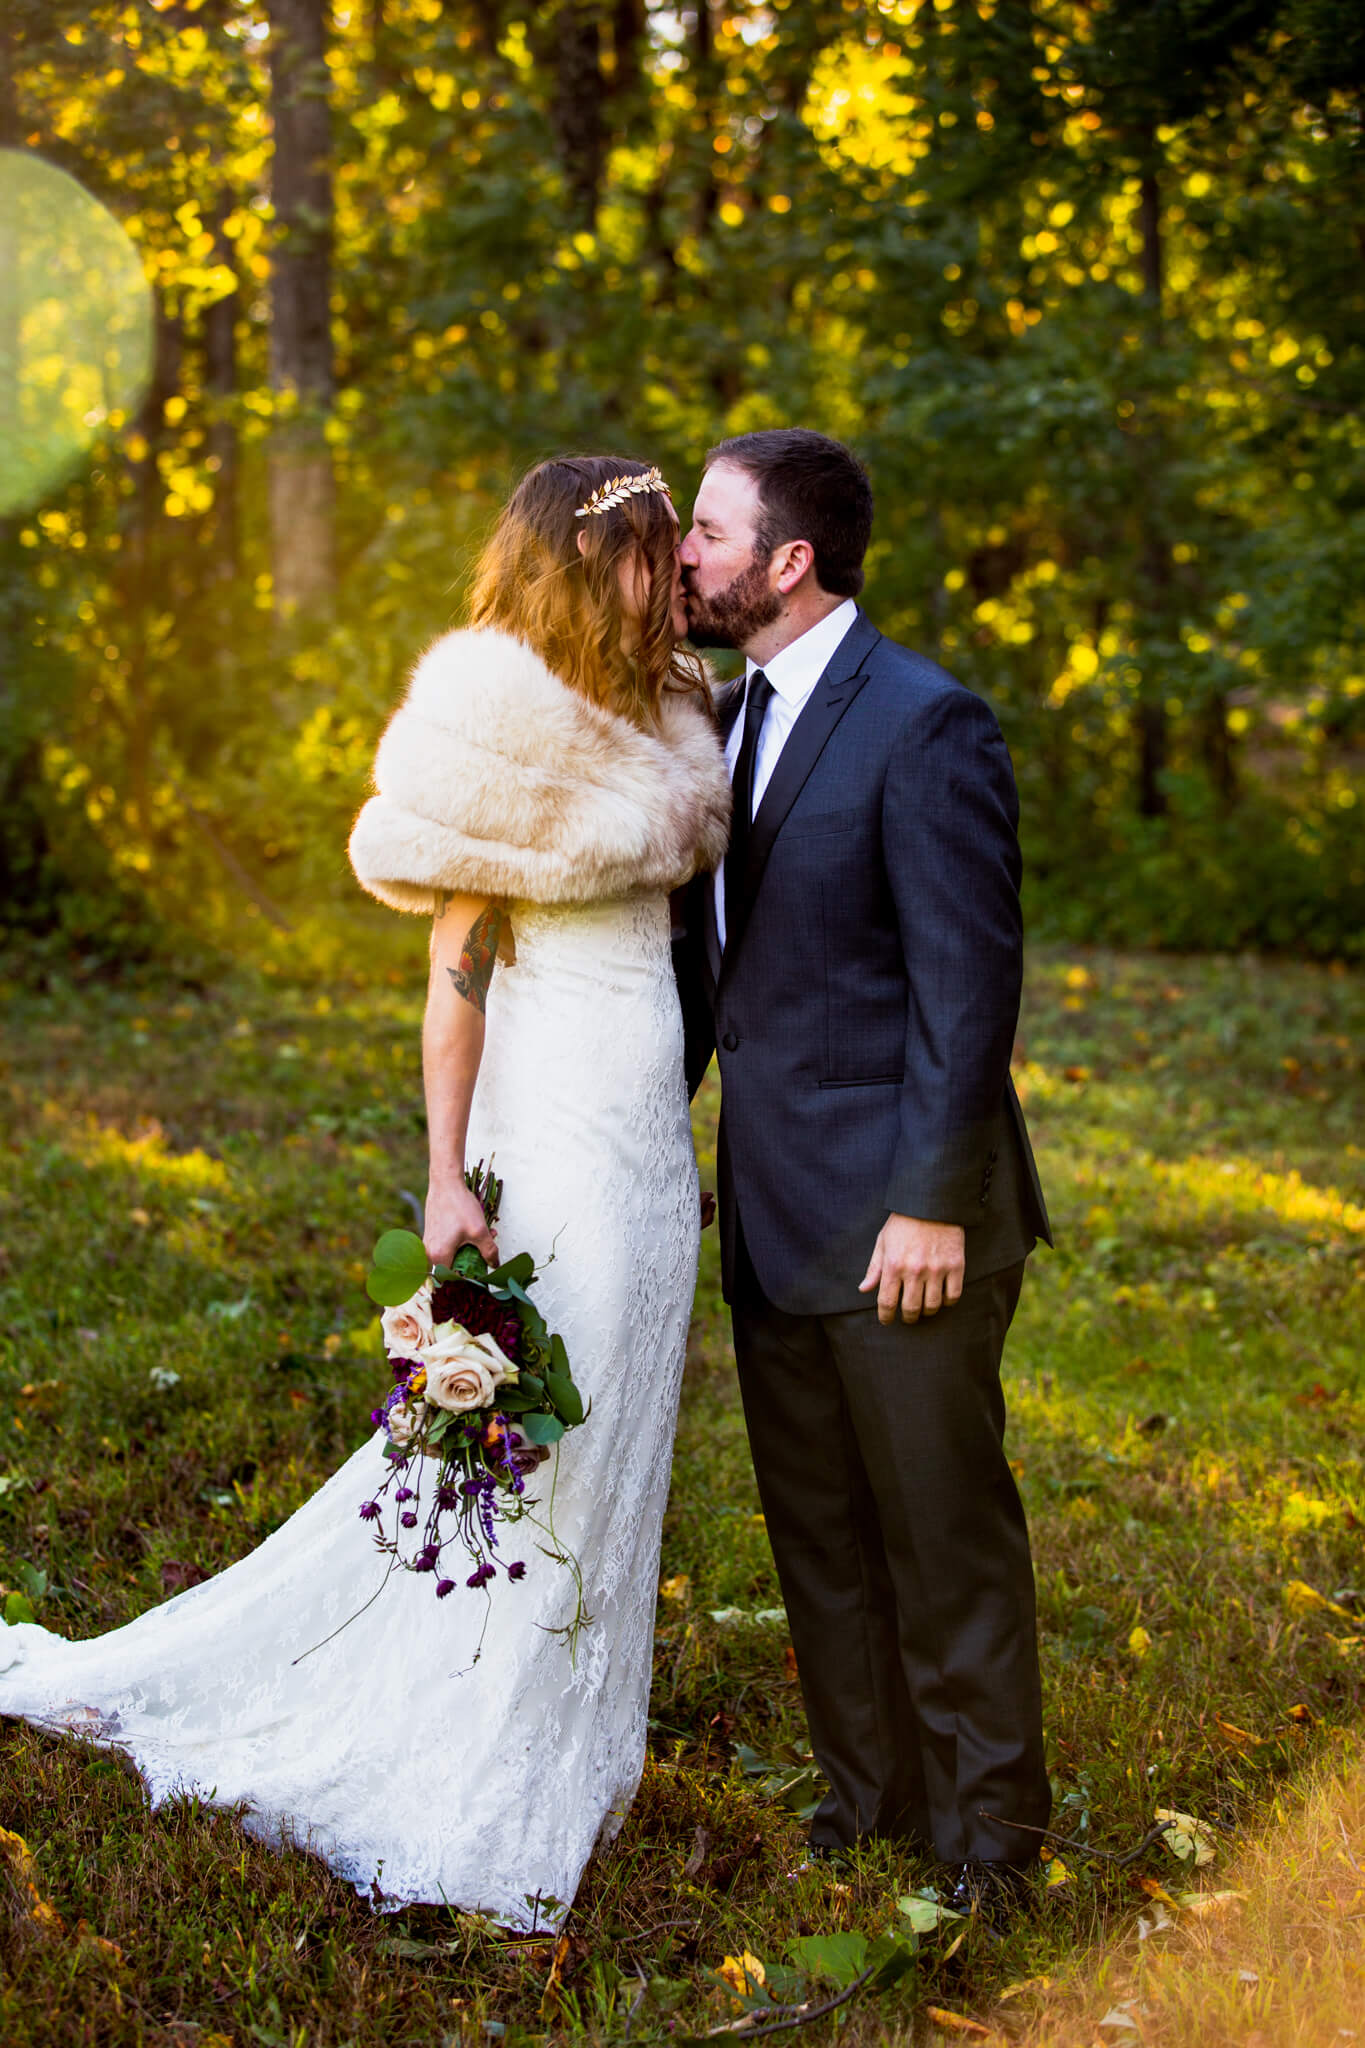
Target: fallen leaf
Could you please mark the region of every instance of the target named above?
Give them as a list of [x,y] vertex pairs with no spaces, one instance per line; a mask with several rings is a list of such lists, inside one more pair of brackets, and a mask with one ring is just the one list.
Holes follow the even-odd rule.
[[799,1675],[795,1651],[791,1645],[787,1645],[784,1652],[783,1669],[784,1680],[789,1683],[797,1683]]
[[1048,1888],[1053,1888],[1069,1883],[1072,1873],[1059,1855],[1053,1855],[1045,1863],[1046,1884]]
[[1004,1988],[999,1995],[999,2001],[1003,2002],[1033,1992],[1041,1992],[1051,1989],[1054,1979],[1048,1975],[1039,1975],[1015,1982]]
[[1160,1808],[1155,1813],[1156,1822],[1169,1822],[1164,1838],[1166,1845],[1178,1859],[1184,1862],[1192,1861],[1196,1867],[1205,1867],[1216,1858],[1216,1845],[1213,1835],[1206,1825],[1193,1816],[1175,1810]]
[[1115,2005],[1096,2023],[1099,2027],[1130,2031],[1140,2034],[1141,2030],[1139,2022],[1127,2007]]
[[130,1221],[141,1228],[149,1227],[151,1221],[151,1217],[148,1211],[140,1207],[134,1207],[128,1212]]
[[1127,1646],[1130,1652],[1139,1661],[1146,1656],[1151,1647],[1152,1639],[1148,1631],[1139,1625],[1130,1632],[1127,1642]]
[[912,1930],[918,1935],[931,1933],[945,1922],[960,1919],[961,1915],[941,1904],[937,1899],[919,1894],[913,1894],[898,1898],[897,1909],[908,1921]]
[[927,2016],[935,2025],[950,2031],[982,2038],[990,2038],[990,2029],[973,2019],[930,2004],[925,2009]]
[[1239,1750],[1259,1746],[1263,1739],[1216,1715],[1214,1719],[1215,1725],[1220,1734],[1229,1745]]
[[1303,1703],[1296,1703],[1287,1710],[1286,1717],[1289,1721],[1302,1726],[1312,1726],[1317,1724],[1318,1718],[1310,1707]]
[[86,1949],[94,1951],[97,1956],[113,1968],[123,1967],[126,1961],[124,1953],[116,1943],[95,1933],[82,1919],[77,1925],[76,1933],[79,1940]]
[[680,1602],[687,1600],[691,1585],[690,1576],[685,1573],[679,1573],[660,1582],[659,1589],[660,1597],[669,1601]]
[[762,1961],[746,1950],[738,1957],[726,1955],[716,1973],[729,1987],[735,1997],[746,2001],[762,1994],[766,1985],[766,1971]]
[[547,1977],[540,2005],[540,2013],[544,2016],[548,2003],[561,1984],[563,1966],[570,1953],[570,1936],[562,1935],[557,1942],[551,1968]]
[[1063,1071],[1065,1080],[1074,1083],[1082,1083],[1090,1078],[1090,1069],[1084,1065],[1074,1064],[1065,1066]]
[[1332,1601],[1302,1580],[1294,1580],[1285,1585],[1283,1598],[1292,1615],[1301,1615],[1313,1612],[1326,1612],[1349,1622],[1355,1619],[1349,1610]]
[[1180,1894],[1177,1903],[1184,1914],[1197,1919],[1217,1917],[1227,1912],[1235,1905],[1245,1900],[1247,1895],[1243,1892],[1235,1890]]
[[1148,1896],[1170,1906],[1175,1906],[1176,1899],[1154,1878],[1143,1876],[1138,1879],[1139,1886]]

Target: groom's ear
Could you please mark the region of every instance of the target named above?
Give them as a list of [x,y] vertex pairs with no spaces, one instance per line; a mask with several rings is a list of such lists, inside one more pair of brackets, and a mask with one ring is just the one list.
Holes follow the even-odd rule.
[[807,540],[799,539],[781,544],[774,552],[771,566],[776,571],[775,588],[784,595],[790,594],[813,569],[815,557],[812,545]]

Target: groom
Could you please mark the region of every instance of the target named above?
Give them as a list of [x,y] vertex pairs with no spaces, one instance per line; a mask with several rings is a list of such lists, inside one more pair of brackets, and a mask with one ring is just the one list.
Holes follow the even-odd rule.
[[847,448],[812,431],[747,433],[712,449],[681,556],[692,642],[742,650],[747,672],[719,704],[736,804],[724,868],[692,884],[678,957],[693,1090],[716,1050],[723,1092],[718,1167],[724,1282],[758,1484],[790,1623],[815,1756],[831,1787],[811,1826],[811,1847],[826,1854],[870,1834],[898,1837],[951,1865],[950,1903],[1003,1922],[1051,1810],[1043,1753],[1032,1569],[1024,1515],[1003,1446],[1002,1350],[1031,1248],[1050,1226],[1009,1069],[1022,978],[1017,802],[1009,755],[991,710],[932,661],[883,637],[856,605],[874,508],[866,474]]

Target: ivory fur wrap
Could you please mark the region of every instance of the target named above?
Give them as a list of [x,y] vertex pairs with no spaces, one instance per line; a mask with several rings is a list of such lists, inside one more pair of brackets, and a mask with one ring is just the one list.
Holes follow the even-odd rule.
[[720,862],[728,839],[730,792],[721,744],[705,705],[695,696],[669,696],[657,732],[645,733],[624,718],[591,703],[557,677],[526,645],[499,631],[465,629],[446,634],[424,655],[379,745],[373,773],[374,794],[359,812],[349,843],[350,861],[363,888],[398,911],[429,913],[439,891],[545,904],[601,902],[639,891],[669,891]]

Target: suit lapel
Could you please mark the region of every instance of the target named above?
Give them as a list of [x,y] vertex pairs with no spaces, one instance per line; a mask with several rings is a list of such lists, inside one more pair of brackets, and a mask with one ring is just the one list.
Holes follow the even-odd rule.
[[856,622],[842,641],[788,736],[752,824],[744,886],[740,901],[732,907],[727,898],[725,959],[729,961],[742,934],[771,849],[787,816],[838,723],[865,681],[865,661],[882,636],[860,610]]

